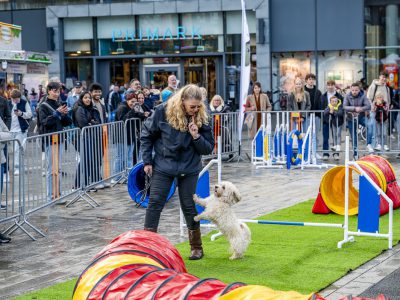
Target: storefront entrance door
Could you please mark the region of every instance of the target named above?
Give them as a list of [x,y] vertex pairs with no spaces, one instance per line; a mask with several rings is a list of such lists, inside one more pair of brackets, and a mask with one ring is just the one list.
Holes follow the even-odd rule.
[[170,64],[168,65],[144,65],[144,85],[151,87],[157,88],[158,89],[167,87],[168,83],[168,76],[172,75],[176,76],[178,80],[181,80],[180,64]]

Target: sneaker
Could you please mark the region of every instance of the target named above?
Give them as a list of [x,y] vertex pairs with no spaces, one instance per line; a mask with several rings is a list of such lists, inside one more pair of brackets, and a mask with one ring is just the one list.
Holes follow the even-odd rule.
[[112,179],[110,183],[113,185],[118,183],[118,180]]
[[97,185],[96,184],[95,189],[104,189],[105,185],[101,183]]
[[321,159],[322,158],[321,155],[320,156],[317,152],[316,154],[316,158],[318,159]]
[[382,148],[381,144],[377,144],[375,148],[375,150],[379,151],[383,149]]
[[19,169],[15,169],[14,174],[14,175],[18,176],[20,173],[19,174]]
[[6,210],[7,206],[1,204],[0,206],[0,210]]
[[65,200],[60,200],[62,201],[58,201],[54,204],[57,205],[66,205],[67,203],[67,201]]
[[385,151],[389,151],[390,150],[388,145],[384,145],[384,149]]
[[12,239],[8,236],[2,233],[0,233],[0,243],[9,243],[11,240]]
[[336,145],[336,149],[335,150],[339,152],[340,150],[341,152],[341,146],[340,145]]
[[373,146],[372,148],[371,144],[368,144],[367,147],[367,149],[369,153],[373,153],[374,151]]
[[323,156],[323,160],[326,161],[329,159],[329,155],[328,154],[324,154]]
[[97,189],[95,187],[91,187],[89,190],[89,192],[97,192]]
[[396,158],[399,159],[400,159],[400,153],[398,154],[397,154]]
[[104,188],[110,188],[111,186],[111,184],[109,183],[104,183],[103,186],[104,184]]
[[333,156],[333,157],[335,161],[339,161],[340,158],[338,153],[334,153]]
[[334,151],[336,151],[336,145],[332,145],[334,146],[331,146],[331,150]]

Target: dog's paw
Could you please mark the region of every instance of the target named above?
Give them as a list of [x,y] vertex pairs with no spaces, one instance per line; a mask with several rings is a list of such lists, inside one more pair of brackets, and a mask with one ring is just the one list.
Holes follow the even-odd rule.
[[195,194],[194,193],[193,198],[194,202],[197,203],[199,199],[197,195]]
[[236,253],[232,254],[229,258],[231,260],[241,259],[243,256],[244,255],[237,254]]
[[199,215],[198,215],[194,217],[194,221],[199,222],[201,219]]

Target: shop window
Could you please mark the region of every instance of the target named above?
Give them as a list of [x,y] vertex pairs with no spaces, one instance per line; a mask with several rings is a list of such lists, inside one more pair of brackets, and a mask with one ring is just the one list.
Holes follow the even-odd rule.
[[366,1],[365,14],[365,29],[366,45],[367,47],[382,46],[395,46],[399,44],[399,34],[400,30],[398,25],[399,23],[399,5],[395,4],[380,5],[378,6],[369,5],[370,1]]
[[386,49],[370,49],[366,51],[366,74],[367,84],[371,84],[374,79],[378,78],[381,71],[386,71],[389,76],[389,85],[396,90],[399,89],[399,76],[400,54],[400,49],[393,49],[390,48]]
[[74,82],[78,80],[81,81],[84,86],[88,87],[93,81],[93,63],[92,59],[66,59],[65,61],[66,87],[72,87]]
[[363,51],[359,50],[342,50],[338,51],[323,51],[318,53],[318,70],[317,74],[318,78],[318,87],[321,91],[325,91],[325,85],[328,80],[335,80],[337,88],[344,90],[349,89],[352,83],[359,81],[363,76]]
[[92,52],[93,46],[93,40],[65,40],[64,43],[64,48],[65,56],[72,57],[89,56],[93,55],[93,50]]

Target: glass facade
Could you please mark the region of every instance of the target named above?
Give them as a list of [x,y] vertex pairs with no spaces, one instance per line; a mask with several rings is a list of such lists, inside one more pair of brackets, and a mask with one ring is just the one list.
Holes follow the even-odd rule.
[[309,73],[317,74],[317,86],[324,93],[327,80],[335,80],[337,88],[347,90],[353,82],[359,81],[363,76],[363,50],[341,50],[337,51],[319,51],[316,56],[314,52],[310,51],[298,52],[276,53],[272,53],[272,97],[275,105],[274,109],[280,110],[280,99],[294,90],[294,80],[298,77],[305,80],[305,76]]
[[[217,93],[226,94],[228,103],[238,97],[239,89],[238,78],[240,70],[241,34],[241,12],[233,12],[214,12],[178,14],[97,17],[96,23],[92,18],[70,18],[64,19],[64,55],[66,62],[66,77],[71,81],[77,80],[88,81],[93,80],[94,63],[97,67],[97,77],[110,82],[122,85],[134,78],[139,78],[145,85],[153,85],[159,88],[165,87],[168,75],[175,74],[180,77],[181,84],[195,83],[207,88],[210,98]],[[248,11],[247,15],[251,40],[252,68],[252,81],[256,81],[256,20],[254,11]],[[231,79],[229,84],[223,85],[224,77]],[[99,75],[99,72],[107,72],[108,76]],[[173,65],[170,69],[167,65]]]
[[400,49],[400,44],[399,13],[400,5],[396,4],[387,4],[383,5],[375,1],[369,1],[367,0],[365,10],[366,54],[365,55],[366,57],[365,61],[367,82],[370,83],[373,79],[377,78],[380,71],[386,71],[389,75],[389,84],[395,89],[399,89],[398,78],[400,59],[399,55]]

